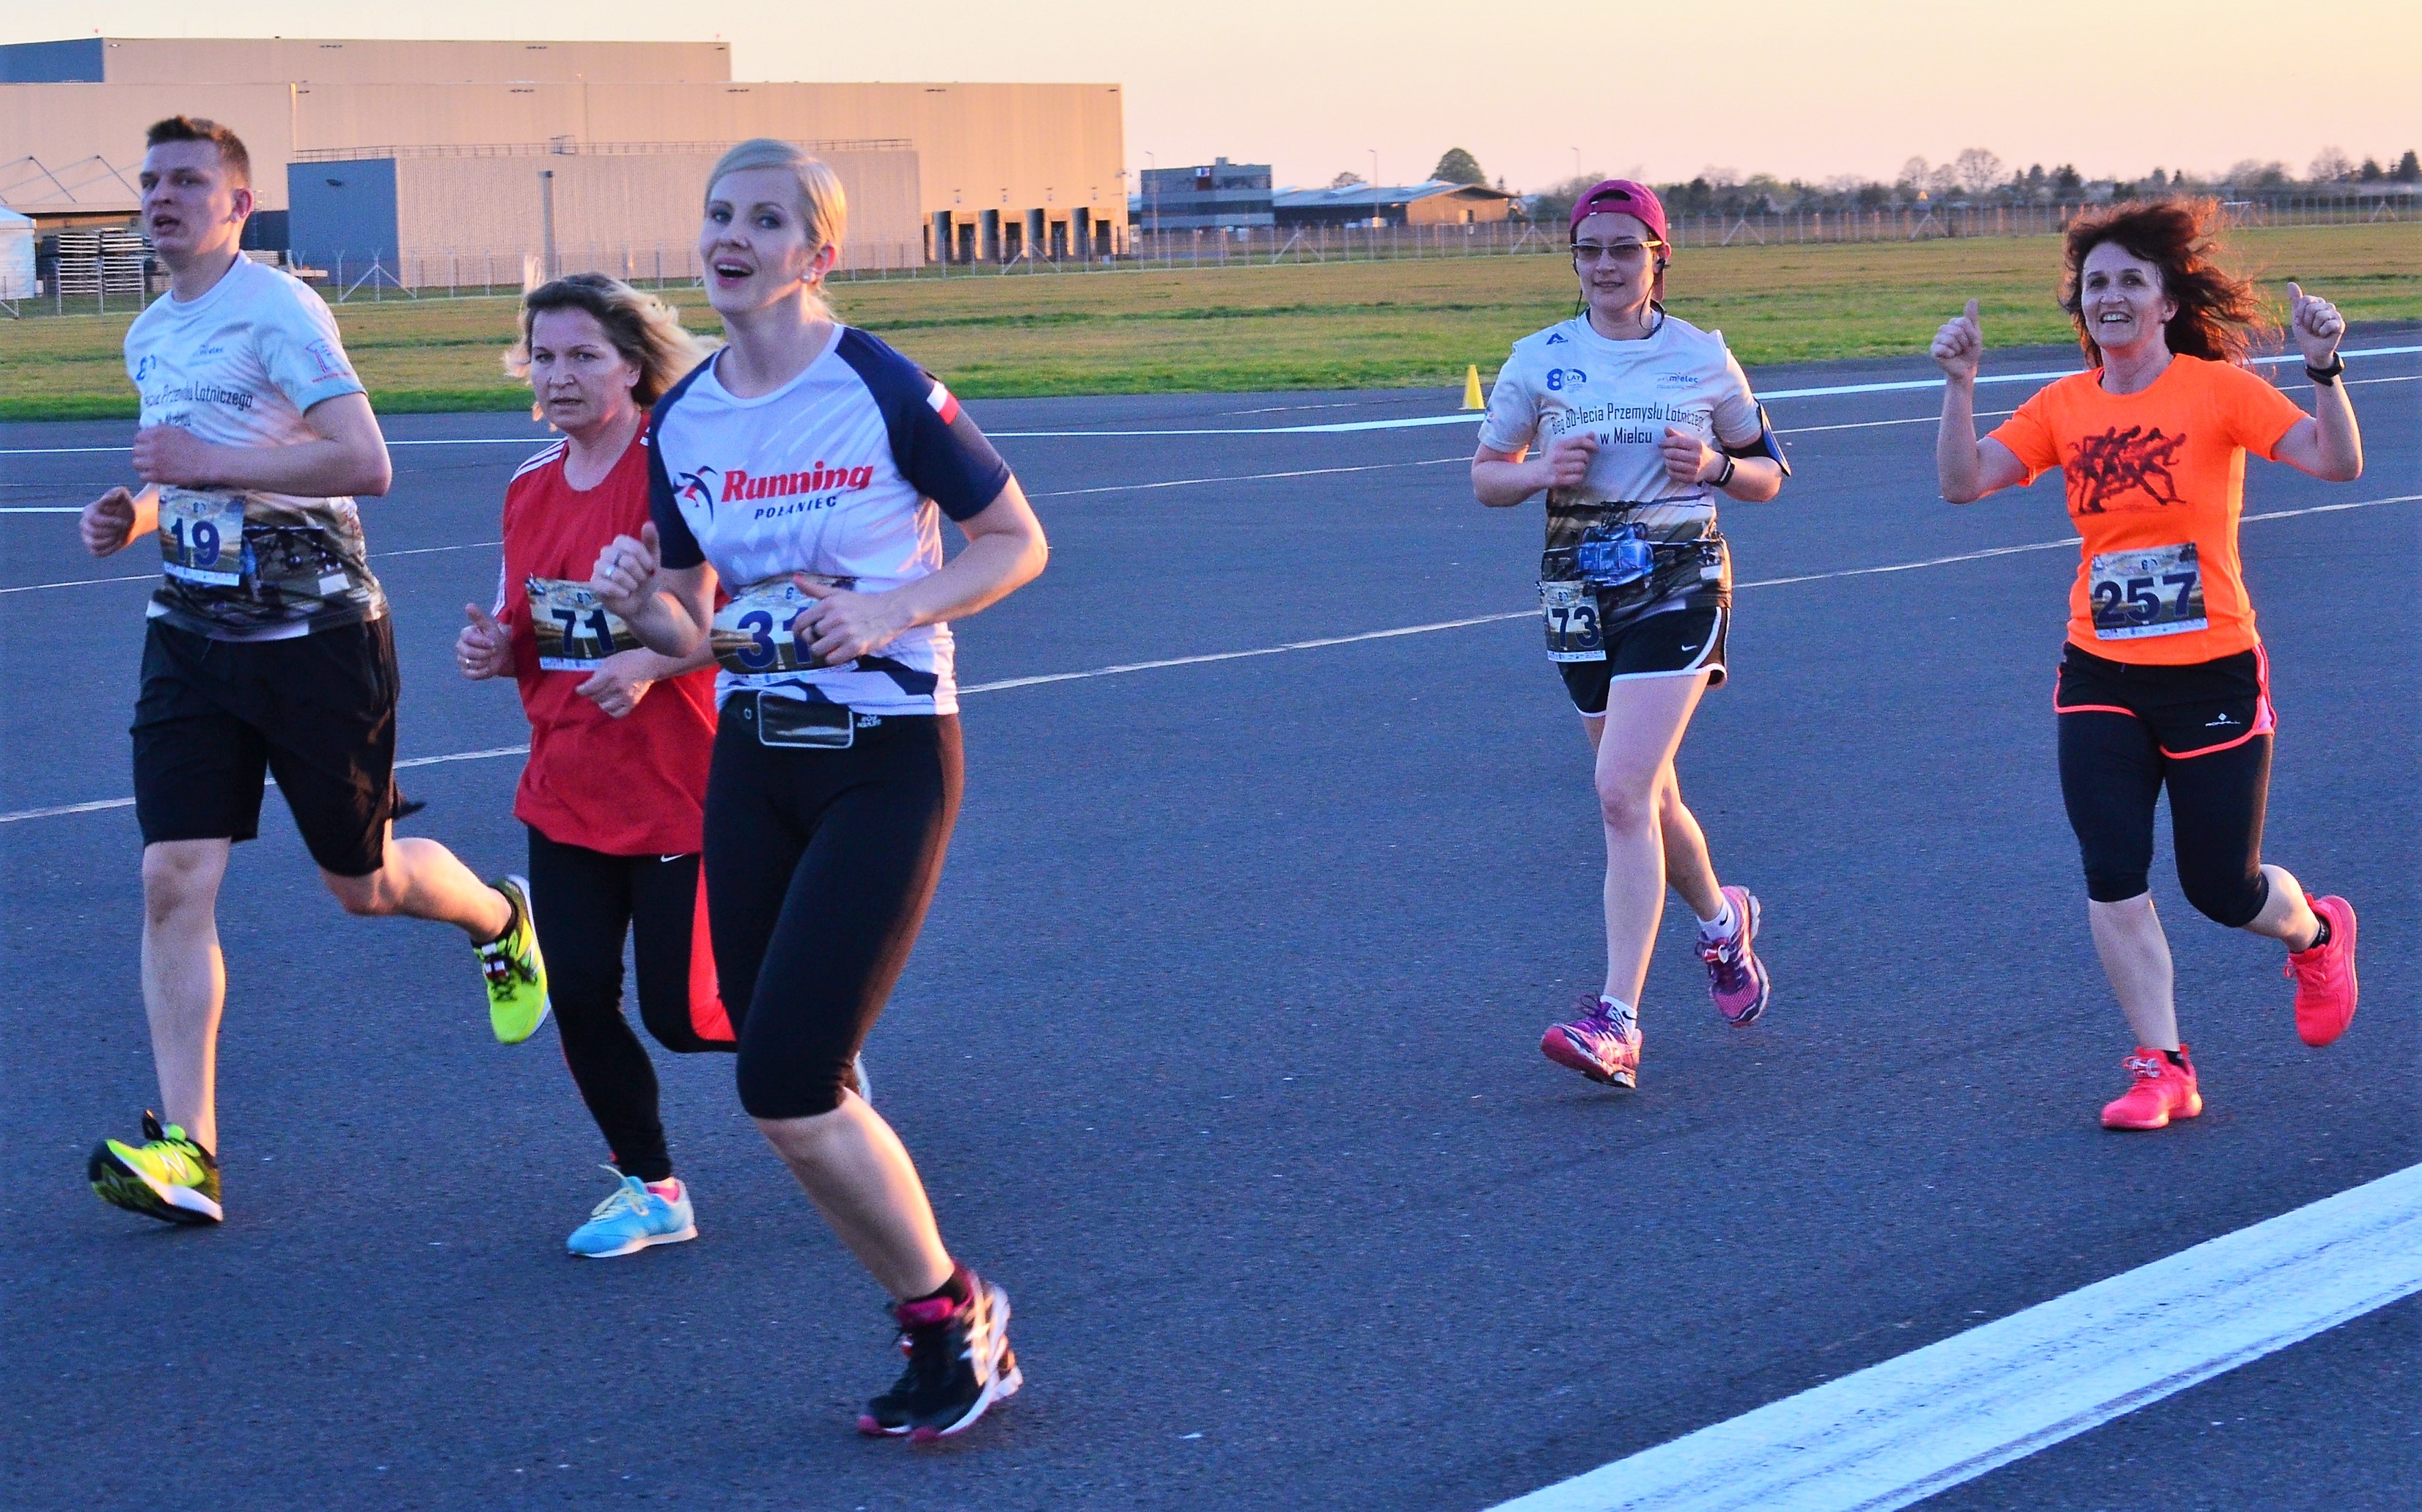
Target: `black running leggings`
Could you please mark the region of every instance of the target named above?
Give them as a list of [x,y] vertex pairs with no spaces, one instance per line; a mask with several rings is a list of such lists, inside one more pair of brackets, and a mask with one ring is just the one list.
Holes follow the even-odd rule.
[[2156,803],[2164,785],[2169,793],[2177,869],[2184,895],[2194,908],[2225,927],[2241,928],[2257,915],[2269,896],[2260,858],[2273,736],[2264,732],[2225,748],[2187,757],[2167,756],[2145,722],[2129,715],[2094,710],[2058,716],[2060,773],[2065,804],[2083,854],[2089,898],[2099,902],[2122,902],[2148,891]]
[[734,1048],[724,1033],[714,978],[699,936],[700,858],[695,855],[621,857],[557,842],[532,827],[528,846],[532,911],[548,972],[550,1000],[566,1063],[620,1170],[647,1181],[666,1180],[673,1172],[658,1110],[659,1088],[649,1055],[621,1012],[624,939],[631,935],[641,1018],[653,1036],[670,1050],[690,1051]]
[[753,697],[731,699],[719,722],[706,802],[705,861],[715,958],[738,1040],[737,1089],[745,1110],[763,1120],[815,1116],[837,1109],[853,1061],[904,965],[935,890],[960,799],[963,778],[961,735],[957,716],[888,717],[856,730],[846,749],[768,748],[758,741]]

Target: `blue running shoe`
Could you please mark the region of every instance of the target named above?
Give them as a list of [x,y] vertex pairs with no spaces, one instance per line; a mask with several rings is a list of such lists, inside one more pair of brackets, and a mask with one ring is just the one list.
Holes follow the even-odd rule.
[[570,1235],[566,1248],[574,1255],[595,1258],[618,1257],[653,1246],[691,1240],[697,1236],[692,1203],[684,1183],[677,1201],[669,1201],[651,1190],[639,1177],[618,1173],[621,1184],[593,1209],[590,1220]]

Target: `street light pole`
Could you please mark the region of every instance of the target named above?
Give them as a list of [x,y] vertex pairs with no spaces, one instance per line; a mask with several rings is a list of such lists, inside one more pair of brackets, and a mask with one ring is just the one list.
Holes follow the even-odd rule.
[[1372,181],[1374,206],[1374,231],[1384,224],[1384,213],[1381,206],[1377,150],[1374,148],[1369,150],[1374,166]]
[[1158,186],[1156,153],[1148,150],[1145,154],[1148,160],[1147,187],[1150,229],[1156,240],[1161,229],[1157,207],[1157,196]]

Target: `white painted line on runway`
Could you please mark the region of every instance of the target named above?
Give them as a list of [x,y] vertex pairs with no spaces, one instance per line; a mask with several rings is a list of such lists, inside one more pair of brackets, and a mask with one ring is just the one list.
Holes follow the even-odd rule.
[[[0,595],[44,590],[113,583],[158,580],[160,573],[149,573],[90,579],[56,581],[0,588]],[[482,541],[422,548],[410,548],[372,554],[373,559],[380,559],[500,546],[502,541]]]
[[[120,797],[0,814],[0,824],[128,808],[134,806],[135,798]],[[401,760],[393,764],[396,770],[454,763],[527,754],[529,747],[524,745]],[[263,779],[267,788],[275,788],[274,778]]]
[[[1944,384],[1943,378],[1821,386],[1770,391],[1757,396],[1761,401],[1941,389]],[[2073,375],[2081,370],[2003,374],[1982,373],[1974,380],[1979,386],[2031,382],[2046,383]],[[2357,358],[2422,354],[2422,344],[2344,351],[2340,356]],[[2304,360],[2300,353],[2248,359],[2248,367],[2281,367],[2291,362],[2302,365]]]
[[959,690],[967,695],[1051,684],[1093,679],[1146,670],[1274,655],[1287,653],[1430,633],[1533,616],[1538,611],[1523,609],[1351,635],[1310,639],[1266,647],[1122,664],[1085,670],[1014,678],[970,685]]
[[[1038,431],[987,431],[993,439],[1143,438],[1188,436],[1310,435],[1384,431],[1477,423],[1485,417],[1478,411],[1447,415],[1278,427]],[[1942,378],[1783,389],[1757,394],[1759,401],[1845,396],[1942,388]],[[387,441],[388,448],[519,445],[542,448],[548,444],[544,438],[524,437],[421,438]],[[64,448],[0,449],[0,456],[123,454],[127,447],[75,447]],[[1978,376],[1979,386],[2027,382],[2047,382],[2072,375],[2076,370]],[[2342,356],[2359,358],[2422,354],[2422,344],[2345,351]],[[2250,359],[2250,366],[2277,366],[2303,361],[2301,354]]]
[[[1941,417],[1932,414],[1896,418],[1776,429],[1779,435],[1789,435],[1919,424],[1937,424]],[[2398,384],[2422,381],[2422,373],[2365,379],[2342,379],[2342,383],[2348,387],[2382,384]],[[1974,417],[1979,419],[2005,417],[2017,413],[2012,411],[1974,411]],[[2305,389],[2314,387],[2309,383],[2290,386]]]
[[[389,449],[454,446],[526,446],[540,449],[552,443],[542,437],[460,437],[449,438],[389,439],[385,443]],[[54,448],[0,449],[0,456],[86,455],[125,455],[131,449],[127,446],[86,446]]]
[[[1361,633],[1303,640],[1265,647],[1113,665],[1082,670],[1021,677],[967,685],[958,689],[962,696],[1123,675],[1140,671],[1215,663],[1408,637],[1533,617],[1539,611],[1528,608]],[[2078,546],[2082,538],[2073,536],[1903,562],[1736,583],[1735,591],[1906,572],[2018,554]],[[2245,514],[2243,524],[2422,501],[2422,493]],[[132,797],[0,813],[0,825],[132,806]],[[527,753],[527,745],[398,761],[398,769]]]
[[[1860,576],[1894,574],[2011,555],[2071,547],[2082,544],[2082,537],[2069,537],[1973,551],[1913,561],[1737,583],[1734,590],[1784,586]],[[2245,514],[2240,516],[2241,524],[2361,509],[2422,500],[2422,493]]]
[[1501,1512],[1884,1512],[1910,1504],[2422,1290],[2422,1166],[2414,1166],[1499,1505]]
[[129,575],[90,579],[63,580],[0,588],[0,595],[30,591],[113,583],[160,580],[161,573]]
[[1234,475],[1072,489],[1031,494],[1029,499],[1046,499],[1095,495],[1150,491],[1216,483],[1278,480],[1436,465],[1469,462],[1469,458],[1459,455],[1445,458],[1346,466],[1313,468],[1246,475]]

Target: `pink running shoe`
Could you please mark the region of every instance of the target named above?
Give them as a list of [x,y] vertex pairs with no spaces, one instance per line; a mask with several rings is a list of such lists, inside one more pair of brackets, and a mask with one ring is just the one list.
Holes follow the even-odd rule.
[[1713,940],[1703,932],[1699,939],[1700,955],[1709,970],[1711,1000],[1733,1028],[1746,1027],[1755,1022],[1769,1007],[1771,990],[1769,974],[1753,948],[1761,915],[1759,901],[1745,888],[1728,885],[1720,890],[1730,904],[1735,917],[1735,930],[1729,937]]
[[1635,1087],[1642,1042],[1635,1016],[1628,1010],[1610,1014],[1610,1003],[1595,994],[1581,999],[1573,1021],[1552,1025],[1544,1034],[1539,1047],[1548,1058],[1597,1082],[1628,1090]]
[[2356,1011],[2358,993],[2355,955],[2357,918],[2349,901],[2332,894],[2310,900],[2314,911],[2327,921],[2332,935],[2328,942],[2299,953],[2291,952],[2284,974],[2295,980],[2294,1017],[2299,1035],[2306,1045],[2317,1047],[2330,1045],[2346,1032]]

